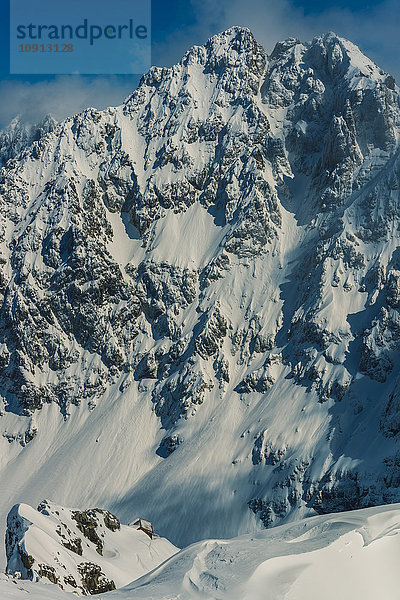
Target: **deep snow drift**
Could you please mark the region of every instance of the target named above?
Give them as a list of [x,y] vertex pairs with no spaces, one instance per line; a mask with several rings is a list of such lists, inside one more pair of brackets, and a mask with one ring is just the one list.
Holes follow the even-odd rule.
[[[398,567],[400,559],[400,504],[311,518],[265,531],[228,540],[209,540],[195,544],[181,551],[152,572],[122,589],[97,596],[103,600],[193,600],[201,598],[211,600],[330,600],[378,599],[393,600],[399,598],[400,574]],[[0,581],[0,595],[3,600],[60,600],[75,597],[50,584],[45,586],[3,577]]]

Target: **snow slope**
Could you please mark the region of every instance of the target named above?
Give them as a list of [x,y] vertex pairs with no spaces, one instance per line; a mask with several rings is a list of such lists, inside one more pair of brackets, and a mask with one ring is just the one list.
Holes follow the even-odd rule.
[[393,505],[312,518],[264,531],[252,536],[248,535],[228,540],[210,540],[189,546],[154,571],[116,593],[111,593],[101,598],[168,600],[187,600],[197,598],[251,600],[333,600],[339,597],[348,600],[359,598],[366,600],[380,598],[394,600],[399,597],[399,572],[397,567],[400,556],[400,505]]
[[63,589],[80,595],[93,594],[118,588],[150,571],[179,550],[168,541],[156,535],[152,538],[132,524],[131,526],[121,525],[117,518],[107,511],[96,509],[80,511],[65,508],[43,500],[36,510],[27,505],[16,505],[10,512],[7,519],[6,546],[7,556],[7,572],[14,575],[19,573],[23,580],[43,581],[48,580]]
[[[395,600],[399,598],[400,520],[400,504],[329,515],[318,516],[268,530],[227,540],[209,540],[197,543],[182,550],[153,571],[122,589],[97,596],[105,600],[190,600],[198,598],[244,600],[333,600],[339,597],[348,600],[356,598]],[[54,586],[7,579],[0,579],[0,593],[3,600],[18,600],[22,598],[61,600],[73,597]]]

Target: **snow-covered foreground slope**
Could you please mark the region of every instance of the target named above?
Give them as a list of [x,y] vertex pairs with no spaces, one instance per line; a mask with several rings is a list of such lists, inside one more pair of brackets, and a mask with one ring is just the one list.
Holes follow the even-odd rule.
[[33,132],[13,124],[1,138],[0,215],[0,523],[16,502],[36,506],[45,495],[62,506],[103,506],[128,523],[138,514],[154,522],[159,531],[179,547],[200,539],[233,536],[310,515],[399,501],[400,497],[400,384],[398,378],[400,355],[400,93],[393,79],[350,43],[330,32],[305,43],[292,39],[281,42],[269,57],[247,29],[235,27],[188,51],[180,63],[169,69],[152,68],[122,106],[100,111],[90,109],[61,123],[48,122]]
[[[181,551],[152,572],[122,589],[97,596],[103,600],[193,600],[200,598],[211,600],[331,600],[377,599],[396,600],[400,597],[400,573],[398,567],[400,559],[400,505],[393,505],[314,517],[254,534],[241,536],[230,540],[209,540],[197,543]],[[4,600],[28,598],[32,600],[65,600],[73,596],[62,592],[54,586],[37,584],[3,577],[0,581],[0,597]]]
[[175,556],[151,573],[116,593],[111,593],[100,597],[123,600],[187,600],[195,598],[245,600],[331,600],[377,599],[394,600],[400,597],[400,573],[398,567],[400,556],[400,505],[395,505],[315,517],[255,534],[242,536],[231,540],[210,540],[192,545]]
[[20,576],[23,580],[44,581],[48,580],[62,589],[81,595],[92,594],[109,591],[123,586],[153,569],[179,550],[168,541],[156,535],[152,537],[132,523],[132,526],[121,525],[118,519],[110,513],[101,509],[92,509],[84,511],[68,509],[43,500],[36,510],[29,506],[22,504],[14,506],[8,515],[6,537],[7,573]]
[[4,574],[0,572],[0,597],[4,600],[20,600],[24,598],[31,600],[72,600],[78,598],[75,594],[63,591],[59,588],[51,584],[44,584],[27,581],[23,581]]

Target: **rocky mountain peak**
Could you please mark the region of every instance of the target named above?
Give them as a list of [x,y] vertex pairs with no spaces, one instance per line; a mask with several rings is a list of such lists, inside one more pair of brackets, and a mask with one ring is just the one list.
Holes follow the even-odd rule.
[[[86,111],[59,124],[4,164],[0,176],[1,244],[0,267],[0,361],[2,444],[4,471],[12,490],[34,489],[38,456],[49,456],[62,474],[71,451],[89,484],[78,498],[113,508],[120,503],[128,516],[130,505],[147,506],[171,534],[173,518],[161,507],[181,489],[193,520],[179,532],[179,544],[207,535],[215,522],[206,507],[219,505],[218,532],[223,537],[260,522],[267,526],[290,516],[389,501],[398,497],[396,371],[399,349],[398,278],[400,100],[396,84],[349,42],[331,33],[302,44],[294,38],[278,44],[269,58],[247,29],[233,28],[190,50],[179,64],[167,69],[153,67],[121,107]],[[40,481],[62,496],[69,479],[56,475],[52,481],[41,472]],[[29,464],[32,475],[22,482],[13,467]],[[109,475],[103,474],[104,455],[110,463]],[[92,452],[97,458],[86,466],[84,458]]]
[[32,124],[26,123],[19,117],[15,117],[10,124],[0,131],[0,167],[6,164],[7,161],[13,158],[28,146],[35,142],[39,142],[41,138],[54,129],[56,125],[56,121],[51,115],[47,115],[38,124]]

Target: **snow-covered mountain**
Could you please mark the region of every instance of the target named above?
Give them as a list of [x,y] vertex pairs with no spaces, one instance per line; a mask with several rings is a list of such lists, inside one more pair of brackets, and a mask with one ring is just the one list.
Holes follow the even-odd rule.
[[38,141],[48,133],[54,129],[56,122],[53,117],[47,116],[40,122],[34,125],[25,123],[17,117],[6,127],[0,131],[0,167],[5,166],[8,160],[15,157],[27,146],[31,145],[33,142]]
[[[196,600],[203,597],[212,600],[317,600],[355,599],[374,600],[381,597],[390,600],[398,599],[400,583],[398,565],[400,557],[399,531],[400,527],[400,504],[329,515],[322,515],[272,528],[252,535],[245,535],[228,540],[214,539],[202,541],[182,550],[150,573],[122,588],[96,596],[102,600]],[[75,596],[52,585],[42,585],[46,580],[36,583],[0,575],[0,595],[3,600],[72,600]]]
[[15,505],[8,515],[6,536],[7,572],[22,579],[57,584],[61,589],[80,595],[90,595],[110,591],[123,586],[151,571],[178,551],[169,541],[158,536],[149,535],[133,523],[129,526],[122,525],[117,518],[108,511],[97,509],[83,511],[67,509],[43,500],[36,510],[27,505]]
[[10,156],[0,174],[1,226],[1,309],[0,372],[2,396],[0,452],[0,499],[3,518],[16,501],[37,505],[44,495],[65,506],[103,506],[128,523],[137,513],[157,523],[161,533],[180,546],[204,538],[232,536],[302,516],[393,502],[400,500],[400,457],[396,447],[400,430],[399,361],[400,329],[399,181],[400,95],[393,78],[364,56],[356,46],[330,32],[304,44],[293,38],[278,44],[269,57],[247,29],[235,27],[190,50],[174,68],[152,68],[122,106],[101,111],[91,109],[50,127]]

